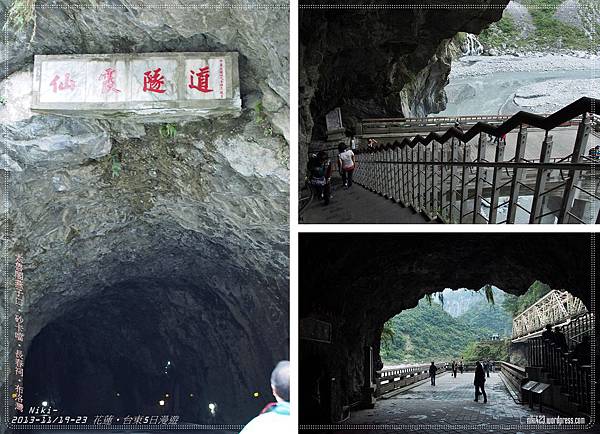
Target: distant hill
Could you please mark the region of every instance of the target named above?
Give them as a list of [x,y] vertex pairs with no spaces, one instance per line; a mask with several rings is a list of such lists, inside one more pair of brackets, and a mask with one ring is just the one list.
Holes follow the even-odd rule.
[[381,356],[387,364],[400,363],[427,362],[433,360],[459,358],[468,346],[477,341],[490,339],[492,335],[509,336],[512,324],[511,318],[500,305],[504,298],[502,291],[494,289],[495,306],[489,303],[483,294],[467,290],[443,291],[443,307],[438,298],[434,296],[431,306],[424,298],[416,308],[405,311],[391,319],[388,324],[394,335],[393,341],[382,347]]
[[[565,50],[596,51],[600,48],[596,44],[592,44],[594,36],[600,34],[600,3],[596,0],[546,0],[542,9],[540,1],[522,0],[520,1],[511,1],[505,10],[501,20],[492,24],[478,35],[478,39],[483,46],[485,52],[492,54],[497,54],[526,51],[546,51]],[[464,35],[458,38],[459,45],[466,42]]]

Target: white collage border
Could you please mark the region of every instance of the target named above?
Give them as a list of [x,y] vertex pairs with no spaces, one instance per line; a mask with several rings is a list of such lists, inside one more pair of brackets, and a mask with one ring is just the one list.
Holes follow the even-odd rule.
[[[289,5],[243,4],[236,5],[218,4],[195,4],[186,5],[162,3],[158,4],[141,3],[137,6],[147,8],[186,8],[190,7],[208,9],[246,8],[250,7],[263,9],[287,7],[290,12],[290,154],[290,313],[290,359],[292,363],[291,398],[293,424],[297,427],[298,411],[298,366],[294,362],[298,360],[298,273],[298,243],[299,233],[350,232],[379,233],[431,233],[431,229],[417,225],[402,225],[380,224],[350,225],[345,224],[325,225],[299,225],[298,220],[298,191],[294,186],[298,186],[298,108],[296,102],[298,98],[298,0],[292,0]],[[591,309],[595,313],[595,282],[596,278],[595,261],[595,244],[597,225],[565,225],[551,231],[543,225],[516,225],[509,228],[505,226],[487,226],[485,232],[493,233],[523,233],[532,232],[550,233],[555,232],[590,233],[591,243]],[[348,9],[352,8],[391,9],[426,7],[433,9],[450,7],[453,5],[426,5],[415,3],[414,4],[360,5],[334,4],[315,6],[314,9]],[[3,242],[5,248],[3,270],[5,277],[4,297],[7,322],[11,287],[7,246],[7,242]],[[468,233],[481,231],[482,225],[448,225],[435,231],[447,233]],[[8,173],[4,171],[4,190],[5,218],[8,218]],[[8,77],[8,32],[6,27],[3,32],[5,51],[5,76]],[[4,416],[9,414],[10,399],[6,380],[4,407]],[[223,425],[210,426],[211,429],[239,429],[239,426]],[[357,426],[345,425],[335,427],[350,430],[367,428],[363,425]],[[3,327],[4,346],[8,349],[8,327]],[[9,355],[7,350],[4,362],[7,377],[9,366]],[[7,131],[5,126],[3,130],[3,145],[7,147]],[[112,426],[98,427],[92,426],[87,429],[113,429],[120,426]],[[190,429],[176,426],[163,426],[158,429]],[[448,425],[447,429],[469,429],[458,425]],[[458,5],[463,8],[480,8],[482,5]],[[39,5],[37,6],[57,9],[60,5]],[[331,427],[328,425],[306,428],[311,429],[322,429]],[[8,226],[5,225],[4,239],[8,240]],[[595,76],[600,69],[596,64],[592,72]],[[403,429],[418,429],[419,425],[412,425]],[[595,354],[595,341],[592,339],[592,350]],[[97,7],[106,8],[112,5],[98,5]],[[63,425],[51,429],[64,429]],[[536,1],[541,8],[544,2]],[[80,5],[74,7],[89,7],[89,5]],[[595,377],[595,365],[591,370]],[[75,431],[84,427],[70,428]],[[379,429],[376,425],[368,429]],[[44,430],[52,427],[44,425]],[[548,425],[540,427],[548,430]],[[32,429],[31,425],[23,428]],[[5,22],[8,15],[6,10]],[[429,428],[430,424],[422,427]],[[143,427],[150,430],[154,428]],[[600,40],[600,35],[595,36]]]

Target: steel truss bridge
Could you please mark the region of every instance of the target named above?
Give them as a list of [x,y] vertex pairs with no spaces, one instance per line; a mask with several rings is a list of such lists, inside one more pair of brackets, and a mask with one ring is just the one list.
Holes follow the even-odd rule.
[[575,297],[566,291],[552,290],[534,304],[513,319],[512,336],[512,342],[518,342],[525,341],[530,338],[539,336],[544,329],[549,324],[554,326],[568,324],[572,320],[588,313],[588,311],[583,303],[579,298]]

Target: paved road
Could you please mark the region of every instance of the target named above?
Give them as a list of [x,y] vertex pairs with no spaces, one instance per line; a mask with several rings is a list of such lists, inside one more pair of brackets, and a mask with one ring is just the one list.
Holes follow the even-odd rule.
[[[493,373],[486,383],[486,391],[488,395],[488,404],[474,402],[474,373],[468,372],[453,378],[448,373],[438,377],[436,387],[432,386],[427,382],[392,398],[378,401],[374,409],[353,412],[346,424],[364,425],[357,431],[387,434],[409,431],[424,433],[459,433],[466,432],[474,434],[499,432],[522,433],[569,432],[562,429],[556,430],[527,424],[528,417],[543,415],[537,411],[531,411],[527,406],[518,404],[511,398],[498,373]],[[546,417],[556,416],[551,412],[545,413]],[[378,429],[367,429],[377,424]],[[339,430],[335,433],[350,432],[343,430]],[[571,432],[586,432],[579,430]]]
[[412,211],[367,190],[356,184],[347,190],[343,189],[340,176],[336,174],[332,179],[334,190],[330,204],[325,206],[322,201],[314,200],[303,214],[301,223],[318,223],[322,224],[335,223],[343,224],[364,223],[403,223],[420,224],[428,222],[421,215],[413,213]]

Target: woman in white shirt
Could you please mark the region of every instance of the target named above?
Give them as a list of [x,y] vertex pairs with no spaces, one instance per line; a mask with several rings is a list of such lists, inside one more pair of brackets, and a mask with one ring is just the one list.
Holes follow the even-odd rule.
[[338,156],[338,163],[345,188],[349,188],[352,184],[352,178],[353,172],[355,168],[355,157],[353,151],[347,148],[347,145],[341,141],[338,146],[339,155]]

